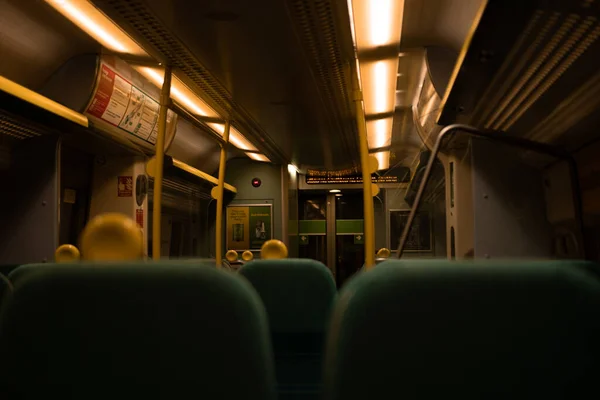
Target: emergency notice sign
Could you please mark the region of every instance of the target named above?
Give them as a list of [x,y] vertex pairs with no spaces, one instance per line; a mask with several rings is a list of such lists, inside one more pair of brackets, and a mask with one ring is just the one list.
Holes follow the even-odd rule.
[[119,176],[118,179],[118,197],[132,197],[133,193],[133,177],[131,176]]
[[[158,123],[159,106],[158,102],[118,74],[106,64],[102,62],[99,80],[95,94],[88,108],[87,113],[127,132],[151,144],[155,144],[158,130]],[[167,124],[171,121],[174,113],[170,110],[167,114]]]

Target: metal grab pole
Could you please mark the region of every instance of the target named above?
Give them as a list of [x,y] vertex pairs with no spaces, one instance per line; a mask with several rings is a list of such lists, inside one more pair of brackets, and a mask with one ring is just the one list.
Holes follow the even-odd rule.
[[371,173],[369,167],[369,158],[366,125],[361,97],[355,101],[356,107],[358,128],[360,157],[363,182],[364,223],[364,233],[365,267],[367,270],[375,266],[374,210],[374,206],[372,192],[372,188]]
[[226,121],[223,137],[224,142],[221,147],[220,156],[218,179],[216,198],[216,229],[215,227],[216,235],[215,241],[216,263],[217,268],[221,268],[222,264],[222,257],[223,247],[222,242],[223,236],[222,232],[223,216],[223,197],[227,155],[227,146],[229,142],[230,126],[230,121]]
[[171,67],[167,65],[165,68],[163,84],[161,89],[157,139],[155,149],[156,154],[155,157],[156,161],[154,175],[154,199],[153,203],[152,248],[152,256],[154,260],[159,260],[161,256],[161,221],[163,176],[165,137],[166,135],[166,126],[168,107],[170,102],[171,72]]
[[475,136],[492,140],[513,146],[530,150],[535,152],[549,155],[567,161],[569,165],[571,173],[575,220],[582,239],[584,256],[586,255],[585,246],[585,241],[583,227],[583,218],[581,198],[579,190],[579,182],[577,174],[577,166],[575,161],[571,155],[562,148],[517,137],[511,137],[500,131],[482,130],[471,126],[460,124],[455,124],[445,127],[440,131],[429,159],[412,207],[401,237],[398,248],[397,257],[401,258],[411,227],[419,207],[426,186],[430,177],[433,166],[439,152],[443,139],[456,131],[460,131]]

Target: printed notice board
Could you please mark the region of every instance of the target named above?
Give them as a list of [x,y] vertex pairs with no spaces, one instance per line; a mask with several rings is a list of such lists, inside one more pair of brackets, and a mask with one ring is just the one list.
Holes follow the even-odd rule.
[[272,239],[272,205],[268,204],[263,204],[259,205],[232,205],[227,207],[226,220],[226,245],[228,250],[245,251],[243,250],[259,251],[264,243],[268,240]]
[[[87,113],[127,132],[151,144],[155,144],[158,131],[158,122],[159,106],[158,102],[121,76],[105,63],[100,64],[100,75],[96,90],[88,108]],[[167,114],[167,125],[173,118],[174,114],[170,109]]]
[[[429,211],[418,211],[414,220],[405,245],[404,251],[411,252],[430,252],[433,250],[432,237],[432,228],[431,215]],[[389,219],[389,224],[390,250],[395,251],[397,250],[401,236],[409,216],[411,210],[390,210]]]

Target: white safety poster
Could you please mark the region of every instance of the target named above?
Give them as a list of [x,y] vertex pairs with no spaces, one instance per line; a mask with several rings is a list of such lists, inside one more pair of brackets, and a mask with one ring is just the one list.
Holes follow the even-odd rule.
[[[155,144],[158,126],[159,103],[115,72],[110,66],[102,63],[99,82],[94,96],[88,108],[87,113],[122,129],[151,144]],[[173,112],[169,111],[167,115],[167,124],[172,120]]]

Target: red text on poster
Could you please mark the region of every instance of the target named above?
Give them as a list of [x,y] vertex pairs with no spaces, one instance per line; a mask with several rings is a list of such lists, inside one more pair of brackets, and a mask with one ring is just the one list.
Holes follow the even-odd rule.
[[88,109],[88,113],[98,118],[101,118],[105,112],[110,102],[113,92],[115,76],[114,72],[106,66],[102,65],[100,78],[96,94]]

